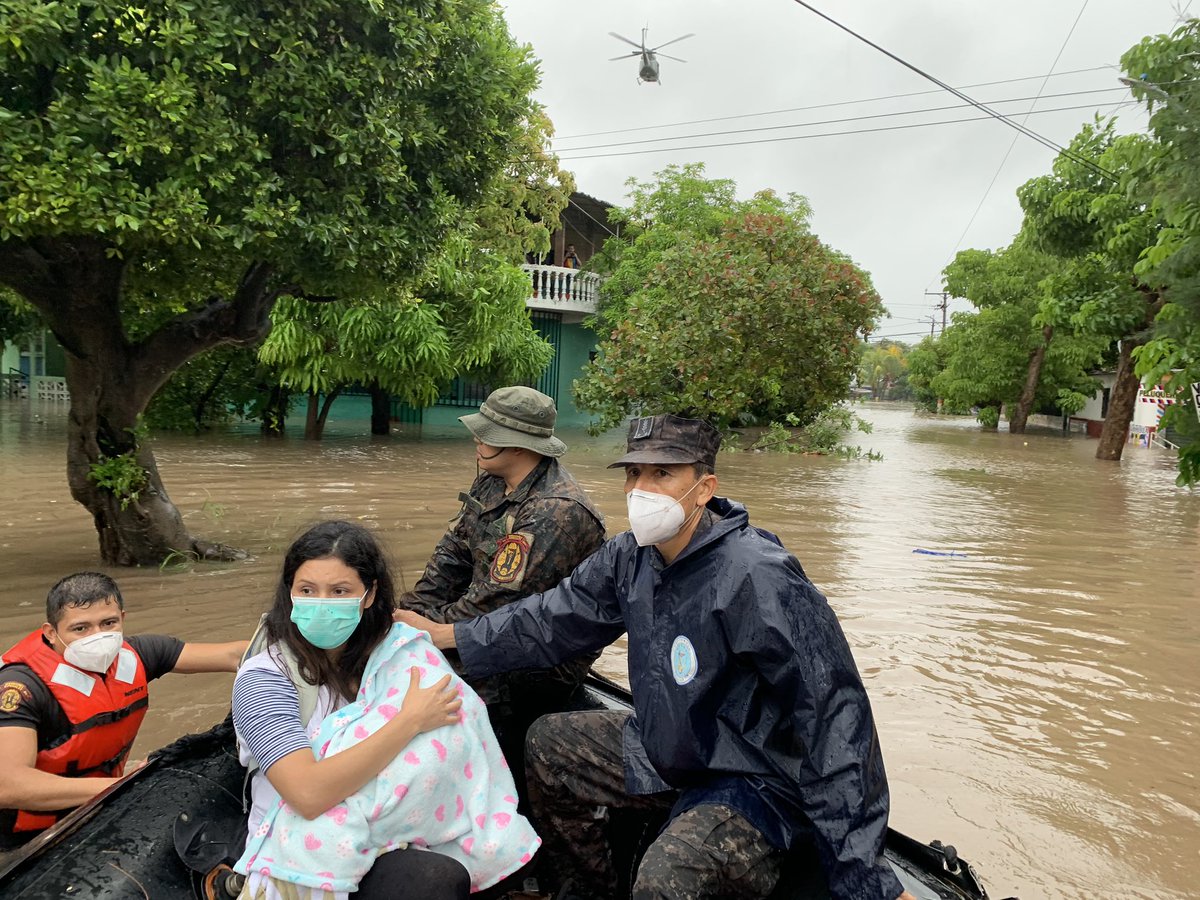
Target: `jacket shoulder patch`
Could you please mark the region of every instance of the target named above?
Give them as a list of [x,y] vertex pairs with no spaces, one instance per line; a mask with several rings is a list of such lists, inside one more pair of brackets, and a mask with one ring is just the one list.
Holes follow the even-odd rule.
[[27,704],[32,701],[32,693],[26,684],[15,681],[9,681],[0,685],[0,712],[10,713],[16,711],[23,703]]
[[504,535],[497,542],[497,548],[489,572],[490,580],[494,583],[518,587],[524,579],[534,535],[528,532],[516,532]]

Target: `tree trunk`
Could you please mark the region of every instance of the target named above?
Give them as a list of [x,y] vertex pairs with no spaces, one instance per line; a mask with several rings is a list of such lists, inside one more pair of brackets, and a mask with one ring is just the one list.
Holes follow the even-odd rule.
[[314,392],[308,394],[307,398],[306,419],[304,437],[307,440],[319,440],[321,436],[320,429],[318,425],[319,413],[319,395]]
[[308,395],[308,402],[305,432],[305,440],[321,440],[331,406],[340,393],[340,388],[326,394],[322,403],[318,394],[312,393]]
[[1120,353],[1115,382],[1111,390],[1108,411],[1104,421],[1096,454],[1096,459],[1119,461],[1128,438],[1129,427],[1135,411],[1137,394],[1140,387],[1140,380],[1135,372],[1131,352],[1142,342],[1125,337],[1121,342]]
[[[117,366],[97,366],[67,354],[67,380],[71,396],[68,430],[67,476],[72,496],[90,511],[97,530],[102,560],[112,565],[157,565],[175,553],[195,559],[242,559],[246,554],[223,545],[192,538],[163,486],[152,451],[136,436],[137,419],[145,404],[138,399],[143,391],[133,390],[126,378],[128,370]],[[127,493],[100,485],[91,476],[94,465],[111,460],[132,453],[130,461],[143,471],[143,482]]]
[[207,407],[218,388],[221,384],[232,363],[232,360],[226,360],[207,388],[194,405],[193,410],[194,427],[196,432],[200,433],[205,429],[204,418]]
[[[156,565],[175,554],[204,559],[244,558],[242,551],[192,538],[163,487],[152,452],[137,436],[138,418],[156,391],[177,368],[195,355],[223,343],[248,344],[261,340],[270,329],[269,311],[279,293],[271,287],[272,269],[263,263],[249,264],[232,298],[212,297],[173,317],[138,342],[130,342],[122,325],[121,306],[127,257],[100,240],[84,236],[0,242],[0,281],[32,303],[66,352],[66,380],[72,398],[68,427],[67,477],[72,496],[92,513],[104,562],[116,565]],[[95,480],[98,465],[110,475],[124,473],[125,481],[104,486]]]
[[391,396],[377,384],[373,384],[370,389],[372,406],[371,417],[371,434],[379,436],[386,436],[390,435],[391,411]]
[[1018,434],[1025,433],[1028,418],[1032,409],[1040,379],[1040,374],[1054,331],[1053,326],[1046,325],[1042,332],[1042,343],[1030,354],[1026,380],[1021,393],[1009,419],[1009,433]]

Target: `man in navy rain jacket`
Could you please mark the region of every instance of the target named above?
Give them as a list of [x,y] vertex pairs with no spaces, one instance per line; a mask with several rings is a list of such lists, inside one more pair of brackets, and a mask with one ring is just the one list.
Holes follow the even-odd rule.
[[572,656],[607,645],[628,630],[628,667],[635,712],[582,712],[545,716],[530,729],[527,746],[531,796],[551,869],[574,878],[572,889],[580,897],[610,897],[616,883],[604,821],[611,808],[669,812],[669,823],[643,856],[632,891],[635,898],[765,897],[776,887],[785,850],[814,842],[833,895],[840,900],[912,900],[883,858],[889,802],[886,778],[868,700],[840,625],[825,599],[774,536],[750,526],[744,506],[713,495],[719,433],[705,422],[666,415],[632,421],[627,454],[612,465],[625,467],[631,530],[611,539],[555,588],[472,620],[441,626],[408,612],[396,617],[428,631],[440,648],[457,647],[466,671],[475,677],[532,666],[549,668]]

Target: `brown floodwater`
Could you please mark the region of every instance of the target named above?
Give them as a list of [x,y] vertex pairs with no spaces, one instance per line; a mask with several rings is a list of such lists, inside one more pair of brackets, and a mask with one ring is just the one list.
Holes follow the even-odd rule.
[[[922,418],[903,406],[862,406],[875,431],[857,442],[884,454],[880,463],[755,453],[720,455],[721,492],[747,503],[754,522],[779,534],[838,611],[870,692],[892,787],[893,825],[919,839],[951,841],[979,869],[993,896],[1183,898],[1200,893],[1200,665],[1196,658],[1200,635],[1200,496],[1174,486],[1173,459],[1157,451],[1129,449],[1121,465],[1094,461],[1095,442],[1045,431],[1020,437],[981,432],[971,420]],[[169,632],[187,640],[231,640],[249,634],[271,591],[283,549],[306,525],[328,516],[360,520],[378,531],[408,585],[416,578],[476,470],[466,432],[444,429],[371,440],[363,423],[347,423],[321,443],[263,441],[255,432],[154,439],[165,484],[193,532],[247,549],[246,563],[115,571],[126,595],[130,632]],[[99,567],[90,517],[70,498],[65,480],[65,411],[61,406],[0,399],[0,647],[42,623],[45,591],[63,573]],[[155,683],[152,707],[134,752],[139,755],[223,717],[229,703],[230,676],[171,676]],[[568,434],[567,462],[616,530],[625,526],[619,476],[603,468],[615,456],[621,437]],[[618,643],[601,659],[605,673],[623,678],[623,650]],[[913,554],[916,548],[963,554],[953,557]]]

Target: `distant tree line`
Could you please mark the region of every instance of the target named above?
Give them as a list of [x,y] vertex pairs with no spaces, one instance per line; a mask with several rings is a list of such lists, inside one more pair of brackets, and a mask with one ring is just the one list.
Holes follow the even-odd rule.
[[1020,231],[1006,248],[961,251],[945,271],[946,290],[973,303],[974,311],[957,314],[941,336],[923,341],[909,354],[909,382],[920,402],[976,409],[983,424],[995,428],[1003,409],[1013,432],[1022,432],[1032,411],[1051,408],[1066,414],[1078,410],[1098,387],[1098,371],[1116,372],[1097,457],[1120,460],[1143,378],[1175,391],[1179,402],[1167,409],[1162,422],[1180,437],[1179,480],[1182,485],[1200,483],[1200,424],[1188,385],[1200,381],[1200,133],[1200,20],[1191,19],[1170,35],[1150,36],[1126,53],[1121,63],[1133,77],[1133,93],[1150,112],[1150,134],[1119,134],[1111,117],[1085,126],[1044,175],[1030,180],[1017,191],[1024,217]]

